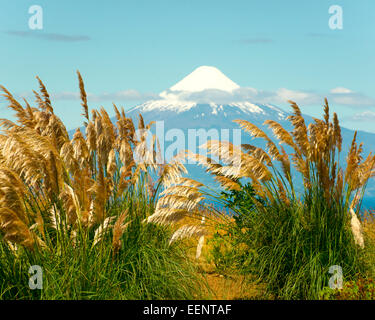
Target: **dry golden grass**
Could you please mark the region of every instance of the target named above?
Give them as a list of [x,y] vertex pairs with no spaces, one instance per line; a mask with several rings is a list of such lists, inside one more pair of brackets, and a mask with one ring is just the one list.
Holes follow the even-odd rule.
[[[84,134],[79,128],[70,139],[66,127],[55,114],[47,89],[39,78],[40,93],[34,91],[37,107],[33,107],[25,100],[25,106],[18,102],[6,88],[1,86],[2,95],[9,103],[8,107],[14,111],[18,121],[14,122],[7,119],[0,119],[1,130],[0,143],[0,227],[5,239],[13,246],[21,245],[32,251],[34,247],[45,248],[47,231],[52,229],[59,233],[63,232],[76,246],[79,241],[79,234],[89,235],[91,229],[95,230],[95,245],[101,238],[101,234],[113,229],[113,252],[116,253],[121,245],[121,236],[130,219],[127,211],[113,213],[110,209],[112,205],[141,190],[152,207],[159,192],[170,185],[186,171],[183,165],[177,160],[167,163],[157,163],[157,142],[154,135],[152,146],[146,144],[152,122],[147,125],[139,114],[138,133],[132,119],[125,116],[124,109],[120,110],[114,105],[116,123],[112,122],[106,110],[92,110],[90,115],[84,84],[81,76],[78,71],[79,86],[84,118]],[[149,175],[155,171],[157,179],[153,181]]]

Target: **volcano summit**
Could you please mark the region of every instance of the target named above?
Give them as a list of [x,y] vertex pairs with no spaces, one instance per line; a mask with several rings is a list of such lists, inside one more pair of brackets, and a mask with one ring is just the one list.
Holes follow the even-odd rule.
[[151,100],[144,103],[129,110],[127,114],[132,117],[140,112],[147,121],[152,121],[164,120],[167,127],[172,126],[180,128],[214,128],[221,127],[230,128],[235,127],[232,120],[240,118],[255,122],[259,124],[270,118],[280,120],[285,119],[287,113],[276,107],[270,104],[259,104],[248,101],[238,100],[238,93],[242,88],[216,68],[211,66],[201,66],[174,85],[160,93],[160,99]]

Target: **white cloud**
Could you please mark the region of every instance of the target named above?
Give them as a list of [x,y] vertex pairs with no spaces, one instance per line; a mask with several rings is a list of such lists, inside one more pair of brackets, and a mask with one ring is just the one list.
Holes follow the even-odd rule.
[[[258,90],[250,87],[241,87],[230,92],[214,89],[209,89],[198,92],[176,91],[167,90],[159,94],[141,92],[133,89],[125,90],[109,93],[102,93],[96,94],[92,93],[88,93],[88,97],[89,101],[97,102],[106,101],[112,102],[121,101],[126,101],[143,102],[149,100],[153,100],[164,99],[186,101],[201,103],[217,103],[222,104],[234,102],[242,102],[249,101],[254,103],[273,104],[285,105],[289,99],[303,106],[321,106],[324,102],[324,98],[327,97],[329,103],[341,106],[346,106],[356,108],[364,108],[375,107],[375,99],[353,91],[349,89],[340,87],[330,90],[330,92],[320,93],[304,90],[294,90],[285,88],[281,88],[273,91]],[[79,100],[80,96],[78,92],[58,92],[51,95],[53,100]],[[29,100],[34,99],[32,93],[25,93],[17,95],[19,97],[24,97]]]
[[321,102],[321,98],[317,94],[308,92],[291,90],[284,88],[282,88],[276,91],[276,95],[279,101],[283,101],[284,103],[289,100],[292,100],[298,103],[309,104],[314,104],[319,103]]
[[335,94],[346,94],[354,92],[350,90],[350,89],[342,87],[337,87],[332,89],[331,88],[330,93]]
[[334,103],[340,105],[342,105],[354,107],[375,107],[375,99],[371,97],[366,96],[366,95],[354,92],[350,92],[352,93],[340,94],[332,94],[328,96],[328,99]]
[[[293,90],[285,88],[281,88],[275,91],[258,90],[250,87],[241,88],[236,89],[231,92],[211,89],[198,92],[176,91],[167,90],[161,93],[161,97],[165,99],[188,101],[191,101],[199,103],[211,103],[209,102],[224,104],[234,102],[241,102],[250,101],[255,103],[272,104],[286,104],[289,99],[301,105],[322,105],[325,96],[334,99],[334,97],[324,94],[320,95],[314,92]],[[354,99],[347,101],[343,101],[344,103],[348,102],[352,103]]]
[[[103,93],[97,94],[91,93],[87,93],[88,99],[90,101],[96,102],[105,101],[144,101],[152,99],[158,99],[159,95],[151,93],[143,93],[133,89],[125,90],[110,93]],[[73,92],[65,91],[61,92],[51,93],[51,99],[56,101],[63,100],[79,100],[80,96],[79,92]],[[24,92],[16,95],[17,98],[24,98],[28,100],[34,99],[34,95],[29,92]]]
[[289,99],[301,105],[308,106],[321,106],[324,102],[324,98],[327,98],[330,104],[359,108],[375,107],[375,99],[359,93],[354,92],[349,89],[344,90],[347,92],[338,93],[339,90],[335,90],[336,93],[328,92],[319,93],[310,91],[294,90],[283,88],[278,89],[275,91],[270,91],[258,90],[254,88],[246,87],[248,88],[240,88],[230,92],[226,92],[218,90],[206,90],[199,92],[189,93],[191,92],[176,92],[166,91],[164,97],[172,98],[178,100],[192,101],[202,103],[210,103],[208,102],[223,103],[249,101],[256,103],[285,104]]
[[110,101],[114,100],[127,101],[137,101],[154,99],[159,97],[159,95],[151,93],[143,93],[133,89],[128,89],[130,90],[124,90],[112,93],[104,93],[96,95],[97,94],[91,94],[91,96],[92,100],[99,101]]
[[77,92],[61,92],[59,93],[51,94],[51,98],[57,100],[73,100],[80,99],[80,94]]
[[351,119],[351,120],[361,122],[371,122],[375,120],[375,112],[369,111],[363,111],[365,112],[358,113],[354,115]]

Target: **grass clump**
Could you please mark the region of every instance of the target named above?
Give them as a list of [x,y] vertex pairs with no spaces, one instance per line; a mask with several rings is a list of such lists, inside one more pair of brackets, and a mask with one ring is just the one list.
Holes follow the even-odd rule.
[[[330,122],[329,107],[326,99],[324,109],[324,120],[314,119],[314,122],[307,127],[298,105],[292,102],[293,114],[288,117],[293,127],[291,133],[276,122],[271,120],[265,121],[279,141],[279,147],[263,131],[253,124],[244,120],[236,120],[242,129],[254,137],[265,141],[266,149],[247,144],[235,146],[229,142],[217,141],[209,141],[204,147],[212,157],[188,154],[206,167],[222,185],[233,193],[224,197],[212,190],[208,192],[201,189],[201,196],[211,197],[231,210],[234,219],[227,219],[220,223],[220,227],[235,236],[228,242],[237,247],[241,242],[248,248],[246,262],[238,268],[256,275],[267,287],[267,292],[278,299],[318,299],[320,291],[327,285],[330,278],[329,267],[336,265],[342,267],[344,279],[350,281],[366,269],[363,259],[364,241],[361,223],[358,217],[361,202],[368,179],[374,175],[375,157],[371,154],[364,160],[362,156],[362,144],[356,145],[356,132],[347,154],[345,171],[340,161],[342,142],[341,131],[337,115]],[[245,189],[246,181],[250,181],[252,190]],[[174,189],[176,196],[181,196],[181,191],[178,187]],[[302,190],[297,191],[300,179],[302,183]],[[213,161],[213,157],[219,158],[220,162]],[[196,187],[192,193],[197,194]]]
[[[56,300],[101,299],[194,299],[200,296],[196,289],[197,284],[204,288],[205,282],[197,275],[195,266],[187,261],[182,246],[169,246],[170,232],[162,228],[148,225],[142,227],[132,226],[123,236],[124,246],[115,257],[112,256],[111,241],[104,241],[102,246],[87,251],[70,247],[61,255],[55,252],[42,251],[36,254],[21,253],[16,257],[10,252],[6,252],[7,247],[2,243],[0,256],[1,276],[0,285],[1,299],[51,299]],[[28,283],[31,275],[27,271],[31,265],[41,265],[43,272],[43,290],[30,290]]]
[[[185,168],[177,161],[162,163],[156,159],[156,140],[153,135],[151,146],[146,142],[152,123],[146,125],[140,114],[137,131],[132,120],[114,105],[117,120],[114,125],[105,109],[93,110],[90,115],[83,80],[78,72],[85,128],[83,133],[79,128],[71,138],[62,121],[56,116],[47,90],[39,77],[40,93],[35,92],[37,107],[33,107],[25,100],[24,107],[2,86],[3,95],[16,114],[17,122],[1,119],[0,152],[0,299],[187,299],[201,296],[197,288],[203,285],[193,265],[185,255],[185,250],[181,243],[170,244],[171,228],[148,223],[147,219],[154,213],[155,203],[159,193],[184,172]],[[33,265],[39,265],[43,271],[43,290],[30,290],[28,269]]]

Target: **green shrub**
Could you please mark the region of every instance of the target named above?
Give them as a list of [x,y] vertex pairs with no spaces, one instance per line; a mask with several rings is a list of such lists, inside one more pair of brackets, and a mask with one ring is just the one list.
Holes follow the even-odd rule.
[[341,289],[332,289],[326,286],[320,293],[320,298],[324,300],[375,300],[375,281],[372,279],[359,278],[359,279],[351,281],[344,283],[343,288]]
[[250,265],[249,264],[254,254],[254,250],[249,247],[247,223],[248,217],[254,208],[254,191],[250,184],[241,185],[241,191],[235,190],[231,190],[228,192],[222,192],[221,195],[225,203],[226,208],[239,211],[241,214],[234,215],[230,223],[226,222],[214,224],[215,231],[211,239],[209,239],[207,244],[210,246],[210,254],[217,270],[221,273],[233,271],[239,271],[243,273],[249,272]]

